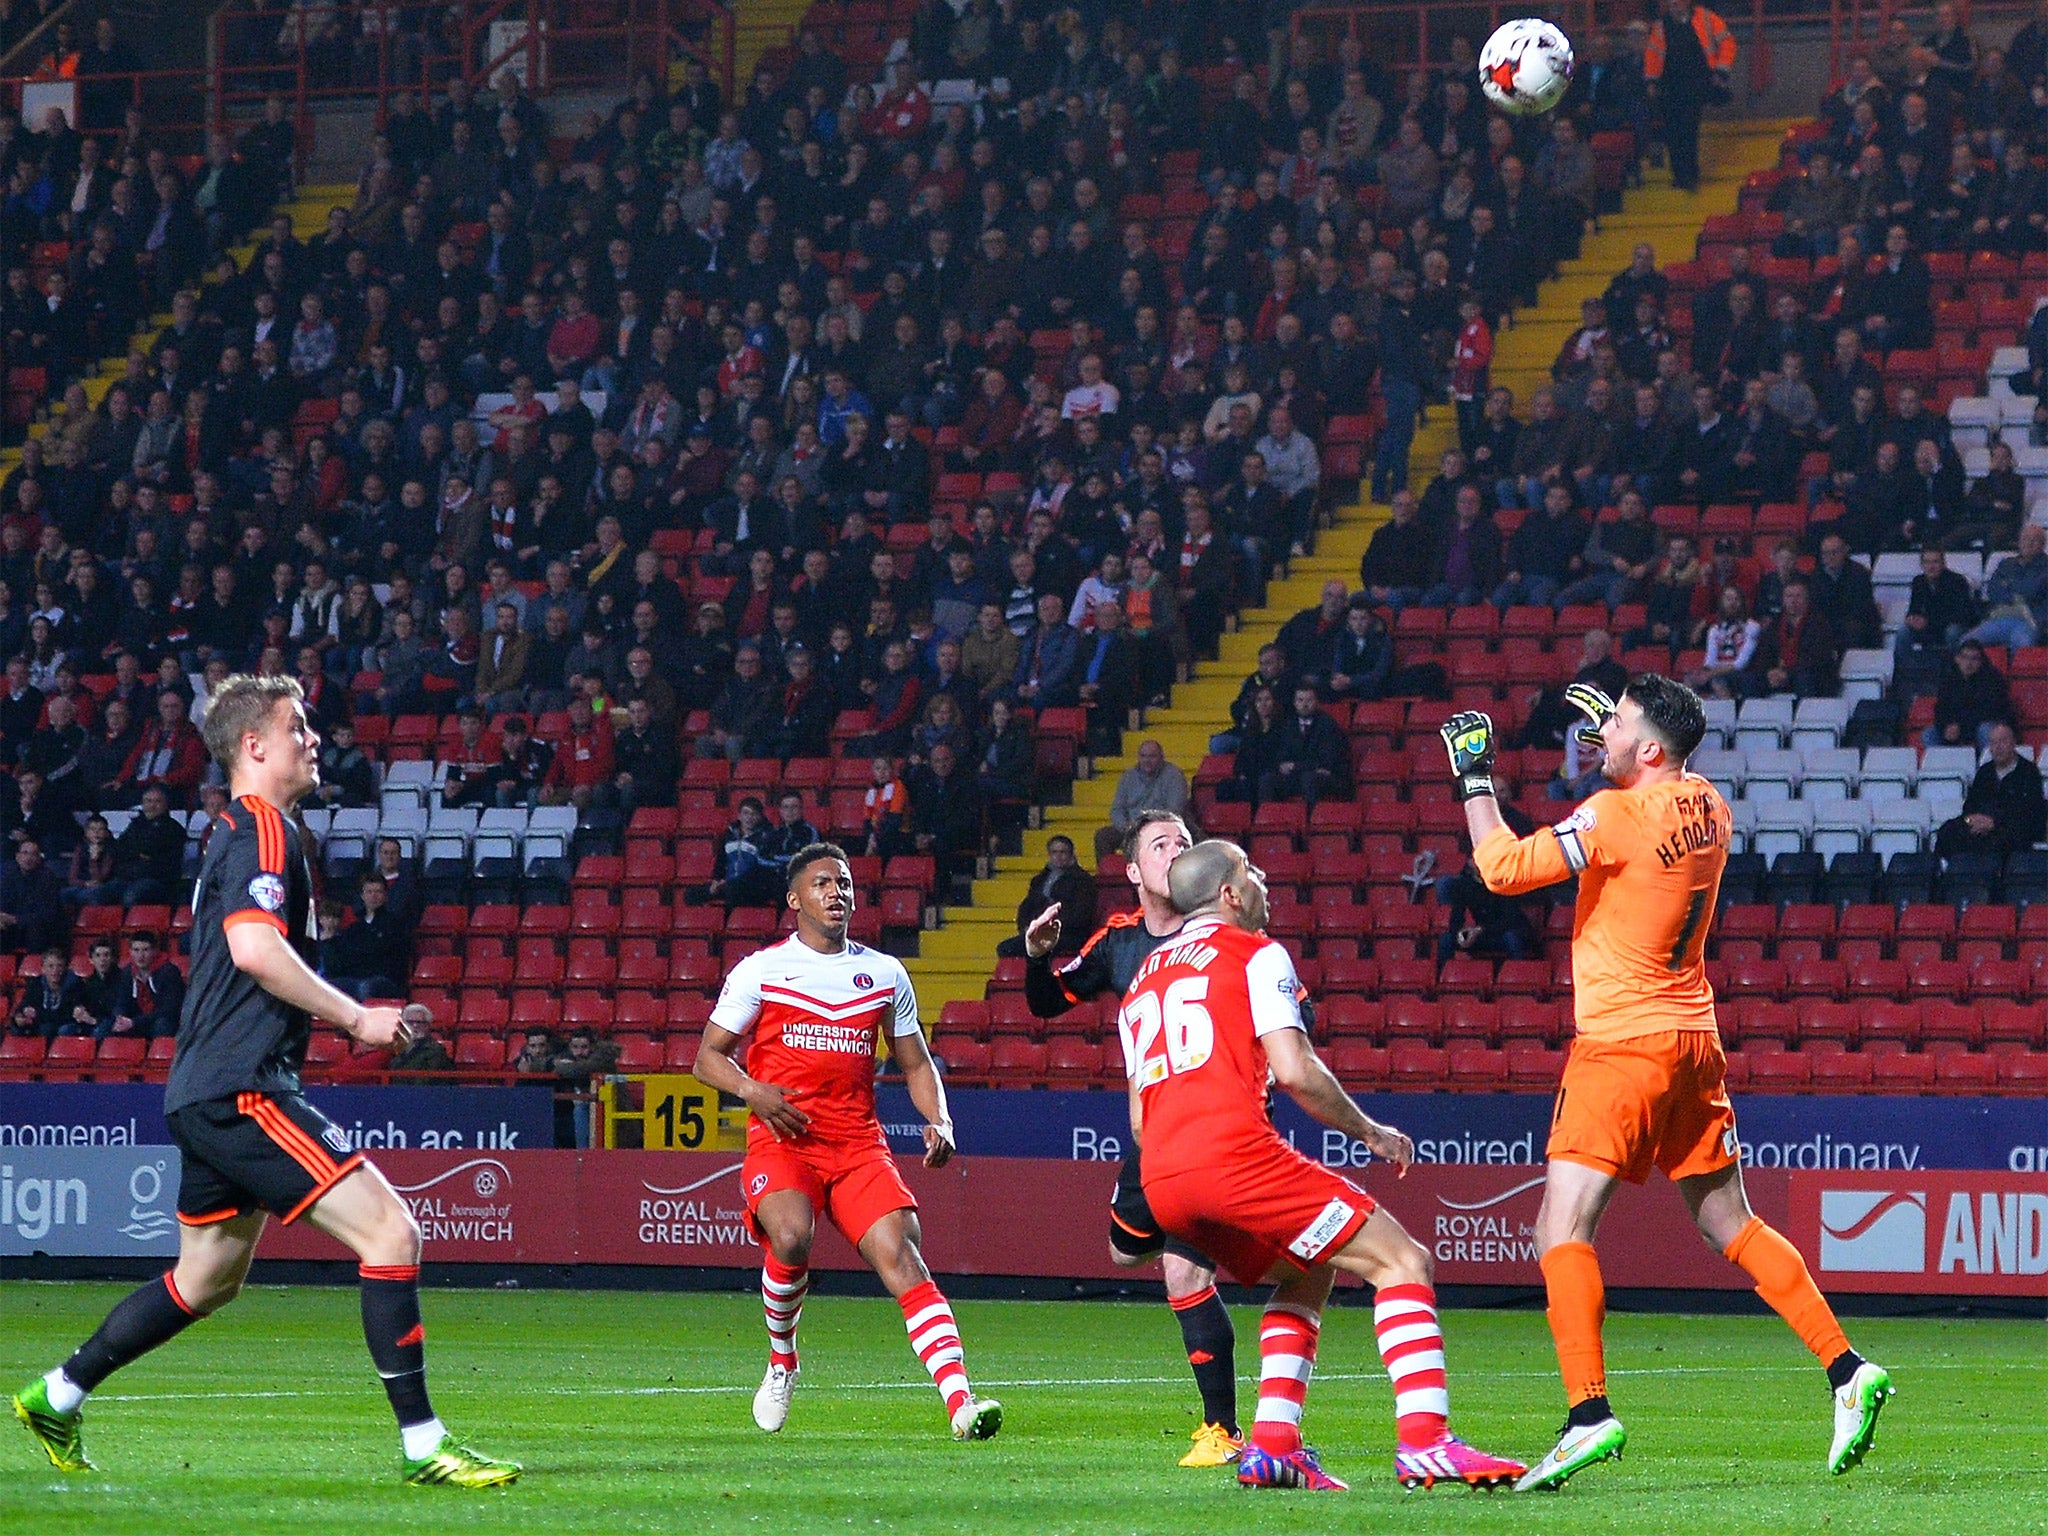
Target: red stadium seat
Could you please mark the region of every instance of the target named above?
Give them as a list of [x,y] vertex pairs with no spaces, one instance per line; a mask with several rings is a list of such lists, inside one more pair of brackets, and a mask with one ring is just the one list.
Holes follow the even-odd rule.
[[1933,1088],[1935,1081],[1935,1058],[1915,1053],[1893,1051],[1872,1057],[1872,1085],[1880,1092],[1920,1092]]
[[1389,1051],[1385,1048],[1346,1040],[1332,1046],[1328,1060],[1331,1070],[1348,1089],[1356,1090],[1377,1087],[1386,1083],[1389,1075]]
[[1937,1088],[1943,1091],[1965,1093],[1985,1093],[1994,1089],[1998,1081],[1998,1065],[1993,1057],[1961,1051],[1944,1051],[1935,1056],[1935,1080]]
[[1554,1091],[1562,1075],[1566,1053],[1527,1043],[1508,1044],[1504,1049],[1510,1081],[1517,1088]]
[[1389,1047],[1389,1076],[1394,1086],[1405,1088],[1433,1088],[1442,1086],[1448,1077],[1449,1067],[1446,1052],[1437,1047],[1402,1041]]
[[1992,1058],[1997,1063],[1998,1085],[2002,1090],[2035,1098],[2048,1098],[2048,1052],[2001,1052]]
[[1812,1057],[1800,1052],[1774,1051],[1746,1052],[1742,1053],[1749,1065],[1749,1084],[1755,1090],[1761,1092],[1780,1092],[1803,1088],[1810,1084],[1812,1073]]
[[1390,1043],[1397,1041],[1417,1041],[1434,1044],[1443,1038],[1443,1018],[1441,1006],[1436,1002],[1397,994],[1388,997],[1385,1003],[1386,1015],[1386,1035]]
[[992,1042],[989,1067],[990,1075],[1007,1078],[1042,1078],[1047,1072],[1047,1048],[1044,1044],[1013,1036],[999,1036]]
[[1812,1057],[1812,1083],[1816,1090],[1834,1093],[1847,1093],[1865,1090],[1871,1085],[1874,1058],[1860,1054],[1832,1050]]

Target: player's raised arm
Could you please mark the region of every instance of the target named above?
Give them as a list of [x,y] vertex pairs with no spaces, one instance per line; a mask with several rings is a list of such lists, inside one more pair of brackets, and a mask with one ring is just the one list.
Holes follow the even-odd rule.
[[[1475,868],[1490,892],[1509,896],[1525,894],[1569,879],[1586,861],[1572,862],[1564,842],[1565,831],[1542,828],[1525,838],[1516,838],[1501,814],[1491,773],[1497,749],[1491,717],[1478,710],[1455,714],[1440,728],[1456,783],[1456,792],[1465,809]],[[1593,705],[1574,697],[1573,702],[1590,713]],[[1580,690],[1598,697],[1597,690]]]

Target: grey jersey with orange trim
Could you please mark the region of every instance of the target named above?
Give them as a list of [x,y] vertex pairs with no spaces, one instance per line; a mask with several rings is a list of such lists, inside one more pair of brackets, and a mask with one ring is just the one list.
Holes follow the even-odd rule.
[[243,923],[261,923],[278,929],[310,967],[316,960],[312,875],[297,824],[257,796],[245,796],[228,807],[208,843],[194,892],[190,975],[166,1092],[165,1112],[246,1091],[296,1093],[310,1031],[310,1016],[276,998],[235,965],[228,946],[228,929]]

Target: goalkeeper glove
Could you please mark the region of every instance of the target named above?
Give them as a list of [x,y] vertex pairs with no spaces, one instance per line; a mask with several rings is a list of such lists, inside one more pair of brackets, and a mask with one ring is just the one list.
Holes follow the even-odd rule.
[[1575,735],[1581,745],[1588,748],[1605,749],[1599,729],[1615,711],[1615,703],[1603,691],[1589,684],[1574,683],[1565,686],[1564,699],[1576,709],[1589,717],[1590,724],[1575,728]]
[[1494,761],[1496,747],[1493,723],[1488,715],[1479,711],[1465,711],[1452,716],[1440,729],[1457,783],[1457,797],[1461,803],[1477,796],[1491,796],[1496,792],[1490,771]]

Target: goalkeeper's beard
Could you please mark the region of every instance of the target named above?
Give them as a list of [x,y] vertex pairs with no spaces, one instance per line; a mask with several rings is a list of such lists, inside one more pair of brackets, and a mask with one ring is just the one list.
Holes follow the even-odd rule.
[[1600,749],[1603,755],[1599,770],[1603,778],[1610,784],[1618,788],[1626,788],[1636,776],[1636,748],[1632,745],[1624,751],[1618,752],[1604,746]]

